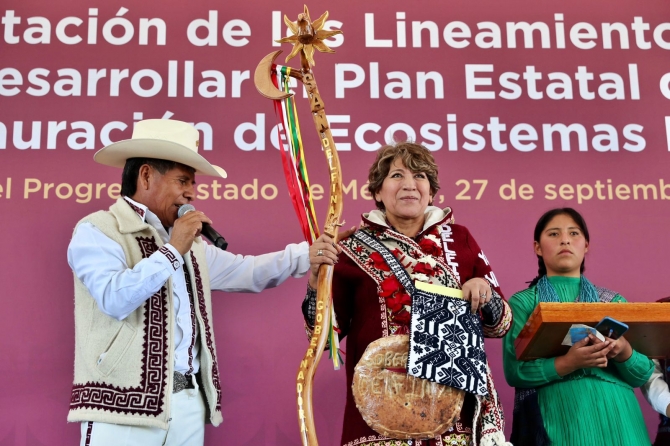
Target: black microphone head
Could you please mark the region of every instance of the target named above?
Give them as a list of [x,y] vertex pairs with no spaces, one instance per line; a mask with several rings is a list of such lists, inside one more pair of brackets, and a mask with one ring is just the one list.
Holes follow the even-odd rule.
[[183,204],[185,205],[180,206],[178,210],[178,218],[180,218],[187,213],[196,210],[194,206],[190,204]]

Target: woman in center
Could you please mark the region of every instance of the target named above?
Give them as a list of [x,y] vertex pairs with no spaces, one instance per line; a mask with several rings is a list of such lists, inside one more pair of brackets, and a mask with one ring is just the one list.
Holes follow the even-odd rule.
[[[359,231],[374,236],[398,261],[413,280],[461,289],[473,312],[477,312],[481,319],[484,337],[502,337],[510,328],[512,316],[485,255],[465,226],[455,224],[451,208],[441,209],[432,205],[435,195],[439,189],[438,168],[429,150],[418,144],[404,142],[382,147],[369,171],[369,190],[378,208],[363,215]],[[369,427],[356,406],[352,389],[354,370],[369,344],[383,337],[408,334],[410,330],[411,297],[380,253],[353,236],[340,241],[338,249],[323,242],[316,247],[323,256],[322,263],[335,263],[333,282],[333,301],[341,338],[346,337],[346,353],[347,395],[341,444],[349,446],[385,445],[389,439]],[[502,410],[487,365],[489,394],[481,397],[467,392],[461,410],[452,427],[442,434],[430,440],[403,440],[391,444],[419,446],[438,445],[505,444]],[[303,309],[308,330],[313,327],[318,267],[316,263],[312,270]]]

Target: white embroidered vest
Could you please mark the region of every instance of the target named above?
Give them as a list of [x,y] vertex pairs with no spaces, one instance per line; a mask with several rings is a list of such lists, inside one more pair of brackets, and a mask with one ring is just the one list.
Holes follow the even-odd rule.
[[[121,322],[101,312],[85,285],[75,275],[74,279],[75,301],[75,354],[74,377],[68,421],[93,421],[129,425],[141,425],[167,429],[173,382],[174,326],[172,280],[168,280],[162,288]],[[221,393],[215,344],[211,323],[211,295],[203,241],[199,238],[193,243],[190,253],[185,256],[185,264],[192,290],[195,310],[200,336],[200,375],[207,403],[209,421],[216,426],[222,422],[221,407]],[[100,211],[87,216],[78,223],[89,222],[122,247],[128,267],[132,268],[139,262],[161,248],[163,243],[155,229],[141,219],[125,200],[120,199],[106,211]]]

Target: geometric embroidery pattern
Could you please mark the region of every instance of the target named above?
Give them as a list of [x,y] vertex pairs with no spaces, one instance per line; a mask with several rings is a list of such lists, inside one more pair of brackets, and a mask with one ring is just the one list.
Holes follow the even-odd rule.
[[93,422],[89,421],[87,427],[87,431],[86,435],[85,446],[90,446],[92,431],[93,426]]
[[188,354],[189,358],[188,361],[189,369],[187,374],[191,374],[194,370],[193,365],[193,349],[195,344],[196,338],[196,318],[194,305],[194,299],[192,286],[191,282],[190,275],[185,264],[184,263],[183,267],[186,284],[187,291],[189,296],[190,306],[190,313],[192,328],[192,333],[191,342],[188,349]]
[[504,420],[504,416],[498,394],[494,387],[493,380],[490,369],[487,365],[487,395],[484,400],[479,406],[477,415],[482,419],[482,424],[481,429],[478,433],[480,439],[490,435],[503,432],[505,427]]
[[138,242],[143,258],[147,258],[157,250],[158,250],[155,239],[152,235],[151,237],[135,237]]
[[[168,308],[167,290],[165,285],[144,303],[144,336],[140,383],[138,387],[123,388],[96,382],[88,382],[84,384],[73,386],[70,405],[71,409],[81,408],[107,410],[112,412],[158,416],[163,410],[167,380],[168,341],[167,330]],[[153,237],[136,237],[144,259],[154,253],[158,248]]]
[[377,435],[369,435],[371,436],[361,438],[347,443],[343,446],[384,446],[388,445],[397,446],[421,446],[422,444],[421,440],[393,440],[389,438],[383,436]]
[[180,264],[180,262],[170,249],[165,246],[164,246],[159,249],[159,252],[163,254],[171,263],[174,270],[175,271],[179,268]]
[[600,300],[600,302],[604,302],[607,303],[612,301],[613,299],[618,293],[602,287],[595,286],[597,292]]
[[143,219],[144,219],[145,211],[142,209],[138,207],[124,197],[125,202]]
[[204,326],[205,343],[210,353],[213,362],[212,365],[212,380],[217,393],[216,402],[216,410],[221,411],[221,391],[218,366],[217,358],[212,339],[210,324],[208,320],[207,310],[204,295],[202,281],[198,264],[195,257],[191,251],[191,259],[195,275],[196,286],[196,290],[198,298],[198,303]]
[[[398,440],[376,435],[372,435],[348,442],[343,446],[467,446],[471,445],[471,429],[465,428],[465,433],[447,433],[433,439],[423,440]],[[452,426],[448,432],[454,430]]]
[[485,395],[487,391],[486,368],[486,357],[483,344],[483,334],[479,317],[471,313],[469,303],[459,299],[455,299],[424,292],[417,292],[414,296],[412,311],[412,334],[408,368],[410,375],[464,390],[479,395]]
[[[486,325],[483,326],[483,332],[485,337],[494,338],[500,338],[504,336],[508,330],[512,323],[513,315],[509,306],[500,298],[503,307],[502,310],[502,314],[496,324],[492,326]],[[492,293],[497,294],[494,288]]]

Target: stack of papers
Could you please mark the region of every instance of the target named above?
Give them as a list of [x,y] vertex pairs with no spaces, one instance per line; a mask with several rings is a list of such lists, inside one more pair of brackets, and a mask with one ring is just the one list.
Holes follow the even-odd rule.
[[562,342],[562,345],[572,346],[575,343],[580,341],[586,337],[590,334],[594,335],[600,340],[604,342],[606,338],[599,332],[594,328],[586,325],[580,324],[573,324],[564,338]]
[[462,290],[443,286],[438,284],[431,284],[424,282],[416,280],[415,283],[415,287],[420,290],[448,297],[463,299],[463,294]]

